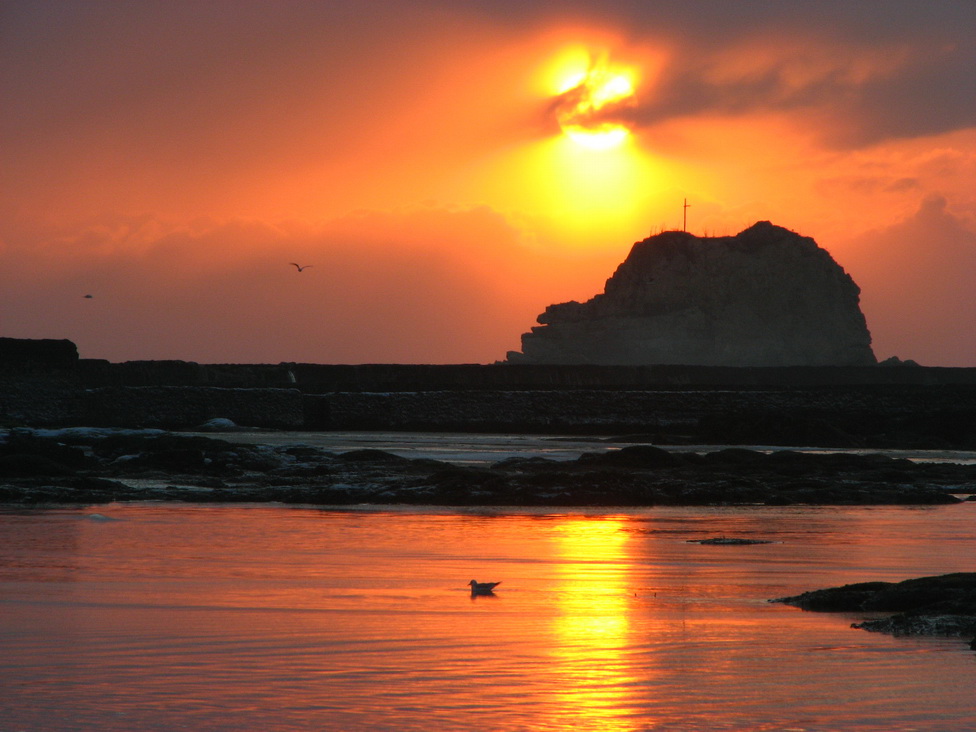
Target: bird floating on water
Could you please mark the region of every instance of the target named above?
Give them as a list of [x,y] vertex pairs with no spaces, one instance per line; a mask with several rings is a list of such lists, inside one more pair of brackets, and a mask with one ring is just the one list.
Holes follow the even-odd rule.
[[302,272],[303,270],[313,266],[314,265],[305,265],[303,266],[293,262],[289,264],[296,267],[298,271],[298,272]]
[[488,595],[493,594],[493,589],[501,582],[494,582],[480,583],[473,579],[468,583],[471,588],[471,595]]

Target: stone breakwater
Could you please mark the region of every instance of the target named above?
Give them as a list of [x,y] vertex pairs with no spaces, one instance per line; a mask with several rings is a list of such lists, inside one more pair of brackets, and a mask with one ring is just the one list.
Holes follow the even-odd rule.
[[931,505],[960,503],[961,496],[976,492],[976,466],[914,462],[877,455],[807,454],[787,450],[771,453],[735,448],[701,454],[669,451],[648,445],[635,445],[582,454],[577,460],[559,461],[540,458],[511,458],[486,467],[460,466],[441,461],[408,459],[375,449],[335,453],[302,444],[278,446],[241,444],[197,435],[179,435],[159,430],[127,431],[80,428],[62,430],[11,430],[0,434],[0,502],[35,505],[47,503],[92,504],[129,500],[173,500],[199,502],[274,502],[329,505],[371,504],[538,506],[775,505]]
[[754,444],[861,447],[976,449],[976,389],[828,389],[677,390],[619,391],[578,390],[544,391],[345,393],[307,397],[306,418],[309,424],[321,429],[405,430],[619,434],[626,441],[672,444]]
[[0,379],[0,425],[48,427],[86,426],[132,428],[186,429],[218,417],[231,420],[236,424],[273,429],[302,429],[305,425],[303,395],[295,389],[242,388],[187,386],[119,386],[86,388],[65,379],[21,379],[14,381]]
[[184,362],[109,362],[79,360],[72,366],[0,365],[0,426],[54,427],[87,426],[189,430],[218,417],[244,427],[301,430],[401,430],[616,434],[632,436],[637,441],[673,444],[704,443],[913,448],[976,449],[976,369],[946,369],[899,366],[763,368],[653,366],[633,367],[477,365],[433,366],[387,365],[335,366],[304,364],[248,365],[206,365]]

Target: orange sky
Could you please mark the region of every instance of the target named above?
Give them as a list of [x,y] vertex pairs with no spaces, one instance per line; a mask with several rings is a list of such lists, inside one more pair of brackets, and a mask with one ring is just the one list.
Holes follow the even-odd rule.
[[[690,201],[688,229],[696,234],[731,235],[764,218],[815,238],[858,282],[877,357],[900,356],[928,365],[976,366],[976,4],[963,0],[890,0],[884,4],[839,2],[619,2],[543,4],[483,0],[377,1],[37,2],[0,5],[0,336],[73,339],[84,357],[121,360],[174,358],[207,362],[430,363],[493,362],[512,350],[548,304],[595,295],[637,239],[681,225],[682,200]],[[610,149],[592,149],[563,130],[575,124],[586,130],[622,128],[627,139]],[[578,103],[598,98],[600,83],[624,77],[634,93],[583,109]],[[288,262],[314,265],[299,274]]]

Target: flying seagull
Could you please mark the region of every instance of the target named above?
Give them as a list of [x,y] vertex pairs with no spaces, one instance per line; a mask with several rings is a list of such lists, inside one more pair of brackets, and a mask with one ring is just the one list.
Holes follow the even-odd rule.
[[291,262],[291,265],[296,267],[298,271],[298,272],[302,272],[303,270],[313,266],[314,265],[307,265],[301,266],[297,263]]
[[468,583],[471,588],[471,595],[488,595],[493,594],[493,589],[501,582],[495,582],[479,583],[473,579]]

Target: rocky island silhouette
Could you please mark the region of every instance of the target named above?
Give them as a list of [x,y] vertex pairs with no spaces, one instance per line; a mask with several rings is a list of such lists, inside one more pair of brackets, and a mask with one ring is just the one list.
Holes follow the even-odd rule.
[[870,334],[859,306],[859,287],[815,240],[762,220],[734,236],[698,237],[683,231],[669,231],[638,241],[607,283],[604,292],[583,303],[573,301],[549,306],[538,318],[540,325],[522,336],[522,352],[509,352],[507,362],[519,364],[593,364],[616,365],[669,364],[752,367],[793,366],[851,366],[875,364]]

